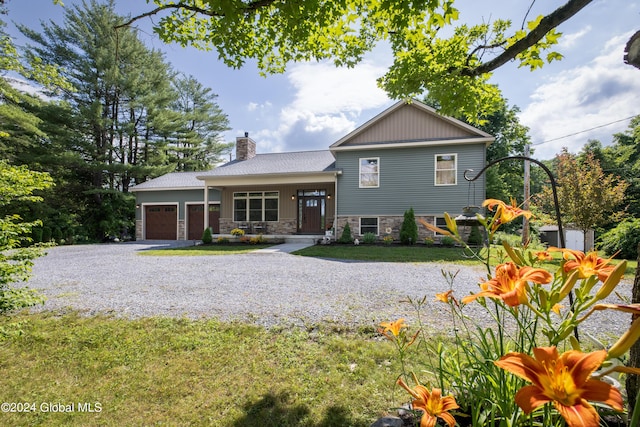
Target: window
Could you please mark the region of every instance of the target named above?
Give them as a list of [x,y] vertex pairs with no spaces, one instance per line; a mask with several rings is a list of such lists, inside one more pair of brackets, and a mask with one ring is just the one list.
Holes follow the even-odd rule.
[[233,215],[234,221],[241,222],[248,221],[252,222],[263,221],[278,221],[279,192],[237,192],[233,194],[234,199],[233,203],[234,209]]
[[369,218],[361,217],[360,220],[360,235],[364,235],[366,233],[373,233],[378,236],[378,218]]
[[435,185],[456,185],[457,165],[457,154],[440,154],[435,156]]
[[[436,217],[435,220],[435,226],[444,230],[448,230],[448,225],[447,227],[446,219],[443,217]],[[442,235],[439,233],[434,233],[437,235]]]
[[359,161],[359,188],[375,188],[379,187],[379,158],[361,158]]

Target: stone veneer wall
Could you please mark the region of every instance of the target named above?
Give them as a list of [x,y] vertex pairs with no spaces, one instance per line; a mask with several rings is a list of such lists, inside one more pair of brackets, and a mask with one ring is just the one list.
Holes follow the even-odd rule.
[[[281,219],[277,222],[267,222],[267,229],[265,234],[272,235],[292,235],[296,234],[297,228],[297,219]],[[219,220],[220,234],[230,234],[231,229],[237,228],[240,223],[227,218],[220,218]],[[252,232],[251,234],[256,234]]]
[[178,220],[178,233],[177,240],[186,240],[186,233],[185,224],[185,220]]
[[142,220],[136,220],[135,223],[135,236],[136,240],[142,240],[143,238],[143,225]]
[[[399,241],[399,235],[401,226],[405,216],[380,216],[378,226],[379,234],[378,238],[381,239],[387,235],[393,236],[394,240]],[[337,240],[341,237],[345,224],[348,220],[352,233],[352,237],[360,239],[359,230],[360,226],[359,221],[360,216],[339,216],[338,218],[335,236]],[[435,217],[431,216],[426,216],[420,217],[416,216],[416,220],[418,227],[418,237],[420,242],[427,237],[433,238],[438,241],[439,236],[435,236],[435,234],[423,226],[419,221],[420,218],[431,224],[435,224]]]

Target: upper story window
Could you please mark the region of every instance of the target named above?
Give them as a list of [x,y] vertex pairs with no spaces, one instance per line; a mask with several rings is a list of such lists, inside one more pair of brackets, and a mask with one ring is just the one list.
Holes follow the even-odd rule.
[[359,163],[359,188],[375,188],[379,187],[379,168],[380,158],[360,158]]
[[457,154],[437,154],[435,157],[435,185],[457,185]]

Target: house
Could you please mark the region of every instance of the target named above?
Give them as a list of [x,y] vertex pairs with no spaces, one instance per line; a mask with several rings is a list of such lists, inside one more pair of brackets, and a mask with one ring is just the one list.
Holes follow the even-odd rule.
[[[463,177],[466,169],[480,170],[486,163],[486,146],[494,140],[492,136],[458,120],[440,115],[427,105],[414,100],[398,102],[330,146],[329,150],[259,154],[256,143],[246,134],[236,140],[236,159],[207,172],[171,173],[136,186],[136,239],[200,239],[203,229],[210,226],[215,234],[229,234],[233,228],[243,228],[249,233],[282,236],[324,236],[327,231],[333,231],[339,237],[347,221],[355,237],[371,232],[378,236],[392,235],[397,239],[405,211],[413,207],[416,217],[442,226],[444,211],[455,216],[466,206],[479,204],[486,197],[484,176],[470,185]],[[425,228],[419,227],[421,238],[431,234]],[[208,215],[204,216],[204,206],[208,206]]]

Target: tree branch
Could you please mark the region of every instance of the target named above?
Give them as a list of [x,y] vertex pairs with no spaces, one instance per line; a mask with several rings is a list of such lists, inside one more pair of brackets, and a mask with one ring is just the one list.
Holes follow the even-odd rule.
[[524,38],[519,40],[508,48],[502,53],[491,60],[471,69],[462,70],[462,75],[477,76],[493,71],[516,57],[519,53],[524,51],[532,46],[543,38],[548,32],[569,19],[590,3],[593,0],[569,0],[566,4],[557,9],[550,14],[542,18],[538,26],[534,29]]
[[[189,10],[202,15],[213,17],[221,17],[225,14],[216,12],[212,10],[198,7],[184,3],[177,3],[173,4],[168,4],[160,6],[151,11],[134,16],[129,20],[122,24],[115,27],[118,28],[129,26],[135,22],[146,17],[153,16],[163,11],[171,9],[175,10],[180,9]],[[257,0],[247,4],[245,8],[241,9],[241,13],[249,13],[271,5],[279,1],[280,0]]]

